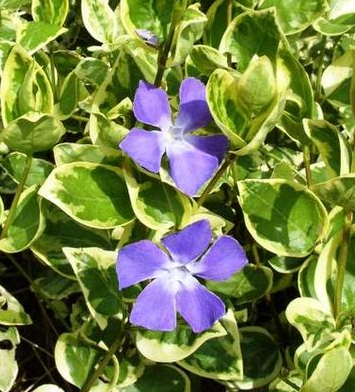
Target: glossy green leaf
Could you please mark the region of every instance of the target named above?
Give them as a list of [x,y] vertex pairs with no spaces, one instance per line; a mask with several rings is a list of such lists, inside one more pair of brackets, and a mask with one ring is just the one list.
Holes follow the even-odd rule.
[[17,42],[31,54],[34,53],[48,44],[67,31],[67,29],[60,26],[50,24],[43,21],[33,21],[23,25],[22,29],[18,33]]
[[273,180],[246,180],[238,183],[240,195],[239,200],[241,205],[248,230],[258,243],[268,250],[281,256],[304,257],[312,251],[320,238],[324,235],[326,229],[327,217],[325,208],[316,196],[310,191],[299,184],[279,179]]
[[135,29],[142,29],[150,31],[156,35],[161,42],[167,35],[168,25],[170,22],[174,7],[174,2],[168,1],[146,0],[124,0],[120,2],[121,12],[121,16],[122,22],[126,30],[130,33],[132,37],[136,36]]
[[[229,18],[229,12],[228,7],[229,3],[228,0],[217,0],[211,3],[206,15],[208,19],[204,33],[204,43],[214,48],[218,48],[223,35],[227,27]],[[237,2],[233,0],[231,14],[232,18],[236,16],[244,11],[240,6],[241,1]]]
[[270,105],[274,99],[277,93],[276,89],[276,79],[274,73],[272,64],[266,55],[251,61],[245,72],[240,78],[238,82],[238,88],[237,99],[243,111],[250,117],[256,116],[265,111]]
[[317,300],[312,298],[296,298],[290,302],[286,310],[286,316],[289,323],[295,327],[301,334],[304,341],[314,338],[316,335],[321,333],[325,330],[332,331],[335,329],[335,321],[328,309]]
[[302,122],[303,118],[313,118],[314,104],[313,92],[309,77],[304,68],[295,56],[287,49],[280,47],[277,54],[277,81],[279,90],[286,92],[286,100],[285,109],[278,125],[285,132],[294,140],[304,144],[309,144],[309,139],[304,130]]
[[85,27],[93,38],[102,43],[108,43],[106,44],[114,43],[117,37],[119,31],[118,26],[118,19],[113,11],[110,7],[107,0],[81,0],[81,9],[83,21]]
[[62,250],[64,247],[81,248],[96,246],[106,250],[113,250],[113,246],[106,232],[102,230],[95,230],[81,225],[72,219],[61,210],[45,200],[43,200],[42,207],[44,217],[46,222],[45,229],[40,238],[35,241],[31,247],[32,252],[44,263],[57,272],[69,278],[73,278],[73,271],[69,263]]
[[324,13],[327,9],[327,0],[263,0],[260,5],[261,9],[272,7],[276,7],[277,19],[282,29],[286,35],[294,34],[303,30],[310,26],[316,18]]
[[[26,181],[25,185],[29,187],[33,185],[42,185],[47,177],[53,169],[53,164],[45,160],[41,159],[33,158],[31,162],[31,166]],[[26,155],[22,153],[18,152],[13,152],[6,156],[2,163],[2,164],[11,175],[17,182],[20,182],[24,171],[26,159]]]
[[107,63],[101,60],[93,58],[85,58],[79,62],[74,71],[78,78],[83,81],[91,83],[92,85],[99,86],[103,83],[106,77],[109,70]]
[[[242,156],[250,153],[258,149],[265,139],[269,131],[274,127],[282,112],[284,104],[284,96],[275,96],[270,103],[269,99],[272,97],[268,96],[269,105],[259,113],[253,113],[250,107],[246,110],[246,106],[248,102],[253,102],[255,108],[260,109],[260,103],[267,101],[258,98],[259,90],[261,86],[270,88],[269,83],[272,76],[261,73],[251,64],[250,69],[255,71],[255,75],[248,73],[248,69],[242,77],[225,70],[217,69],[211,76],[207,85],[207,101],[212,115],[219,128],[226,134],[230,140],[233,147],[240,149],[235,152]],[[239,98],[239,87],[243,90],[244,101],[240,102],[243,98]],[[268,59],[264,62],[269,64]],[[248,88],[249,94],[245,93]],[[264,75],[267,79],[262,79]]]
[[[72,333],[65,333],[60,335],[55,347],[54,353],[56,366],[59,373],[65,380],[78,387],[81,387],[94,370],[102,355],[102,349],[86,342],[76,334]],[[99,379],[93,385],[94,390],[101,391],[105,390],[107,386],[106,382]]]
[[333,60],[331,64],[326,67],[322,75],[321,83],[324,91],[325,96],[329,101],[335,105],[348,105],[350,102],[349,90],[351,82],[352,70],[352,61],[353,63],[352,54],[352,50],[348,50],[342,55]]
[[171,332],[166,332],[152,331],[141,329],[137,331],[136,338],[136,347],[144,357],[156,362],[174,362],[179,361],[187,357],[197,350],[201,345],[209,339],[218,338],[227,334],[227,333],[220,323],[216,323],[212,328],[199,334],[196,334],[192,332],[190,327],[184,324],[179,324],[175,330]]
[[334,177],[345,174],[349,174],[352,161],[352,154],[351,147],[343,135],[330,123],[324,120],[314,120],[304,119],[304,127],[312,140],[317,147],[322,158],[326,165],[329,176]]
[[319,361],[315,369],[309,379],[305,383],[300,390],[300,392],[336,392],[345,382],[353,366],[353,361],[348,349],[341,347],[330,350],[323,355]]
[[[3,392],[9,392],[11,389],[16,379],[19,369],[18,364],[15,357],[15,353],[16,347],[20,342],[20,337],[17,328],[11,328],[0,331],[0,360],[1,364],[0,371],[0,390]],[[6,348],[2,348],[2,343],[6,343]]]
[[30,155],[37,152],[45,151],[51,148],[59,141],[66,131],[62,123],[56,118],[52,116],[33,112],[31,112],[22,116],[9,124],[4,130],[0,132],[0,141],[3,141],[10,149]]
[[305,260],[299,258],[291,257],[279,256],[275,256],[268,260],[268,262],[273,269],[280,273],[292,273],[298,271],[302,266],[305,261]]
[[170,59],[172,65],[177,65],[182,63],[190,52],[192,48],[194,43],[202,37],[204,26],[207,21],[206,17],[199,9],[199,4],[194,4],[187,8],[175,32],[175,36],[174,45],[172,48],[171,61]]
[[52,269],[48,268],[45,275],[35,280],[34,281],[31,286],[40,296],[46,300],[56,300],[60,301],[72,294],[80,292],[80,287],[78,283],[73,279],[69,279],[53,271]]
[[29,247],[41,234],[44,229],[44,221],[40,209],[37,193],[37,186],[32,186],[22,193],[14,216],[7,232],[7,236],[0,240],[0,250],[6,253],[17,253]]
[[53,108],[53,95],[49,80],[43,70],[21,46],[15,45],[11,50],[4,67],[0,92],[1,100],[3,103],[1,109],[2,119],[5,126],[12,121],[31,110],[38,111],[44,113],[51,113]]
[[185,373],[180,369],[174,366],[168,365],[151,365],[145,367],[144,373],[139,378],[136,383],[122,389],[122,392],[139,392],[144,391],[165,392],[168,387],[169,392],[191,392],[191,387],[189,379]]
[[63,251],[71,265],[78,280],[85,298],[88,308],[100,327],[103,329],[107,326],[107,317],[114,317],[123,318],[122,310],[123,306],[122,297],[118,290],[118,284],[115,266],[116,266],[117,253],[102,250],[99,248],[64,248]]
[[216,339],[207,340],[196,351],[186,358],[178,363],[179,365],[191,372],[200,376],[220,380],[243,379],[243,362],[241,353],[239,333],[237,324],[232,310],[229,310],[225,316],[220,321],[228,334]]
[[32,0],[32,13],[33,19],[37,22],[45,22],[52,25],[61,26],[63,25],[67,16],[69,8],[69,0]]
[[337,205],[342,207],[346,210],[355,210],[355,174],[349,174],[338,177],[336,177],[326,182],[322,183],[315,184],[312,189],[321,199],[332,206]]
[[146,177],[146,182],[138,183],[134,177],[132,170],[127,167],[124,171],[124,175],[133,210],[137,218],[146,226],[154,230],[167,230],[172,227],[179,227],[183,220],[185,215],[190,215],[192,210],[190,201],[186,196],[174,188],[159,181]]
[[2,305],[0,309],[0,325],[8,326],[23,325],[27,325],[32,323],[30,316],[26,313],[23,307],[16,298],[11,295],[4,287],[0,286],[0,297]]
[[61,87],[60,95],[59,96],[59,100],[56,104],[54,108],[54,112],[57,117],[61,119],[66,119],[77,110],[80,92],[80,85],[79,80],[75,72],[73,71],[68,74],[63,83]]
[[247,264],[243,269],[226,280],[220,282],[210,281],[207,282],[207,287],[219,294],[226,295],[224,296],[235,298],[238,304],[242,304],[254,301],[262,297],[270,291],[272,284],[273,275],[271,270],[267,267],[262,266],[258,268],[251,264]]
[[186,67],[189,71],[189,66],[193,66],[199,73],[204,75],[209,76],[218,68],[226,69],[228,68],[226,56],[222,55],[219,51],[209,46],[205,45],[194,45],[192,49],[186,62]]
[[228,386],[237,387],[243,390],[258,388],[266,385],[279,374],[282,364],[282,358],[276,343],[270,334],[264,329],[260,327],[244,327],[239,329],[240,337],[240,341],[243,361],[244,375],[243,380],[234,381],[226,384]]
[[120,171],[114,167],[86,162],[75,162],[57,167],[50,175],[40,189],[39,194],[56,205],[75,220],[90,227],[99,228],[112,228],[129,222],[134,216],[130,205],[128,192]]
[[70,163],[77,162],[89,162],[115,166],[117,167],[121,166],[122,162],[122,157],[120,153],[117,149],[112,149],[108,147],[101,146],[88,144],[68,143],[62,143],[55,146],[53,150],[55,162],[57,166]]
[[260,56],[266,55],[273,64],[275,64],[278,46],[282,36],[275,18],[275,14],[273,9],[259,11],[250,11],[243,13],[235,18],[228,26],[221,41],[219,49],[222,53],[230,53],[235,59],[238,65],[238,70],[244,72],[247,68],[254,55]]

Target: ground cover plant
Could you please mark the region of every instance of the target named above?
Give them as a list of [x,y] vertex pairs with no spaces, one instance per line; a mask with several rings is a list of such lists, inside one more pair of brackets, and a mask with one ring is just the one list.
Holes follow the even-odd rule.
[[67,392],[234,392],[238,391],[281,392],[353,392],[355,387],[355,230],[353,215],[355,207],[355,75],[355,3],[351,0],[104,0],[0,0],[0,224],[0,391]]

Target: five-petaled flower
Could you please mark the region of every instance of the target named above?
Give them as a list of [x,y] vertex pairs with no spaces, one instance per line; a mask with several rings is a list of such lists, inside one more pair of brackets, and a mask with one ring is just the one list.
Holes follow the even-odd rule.
[[188,195],[193,196],[213,175],[216,171],[228,148],[228,139],[223,135],[198,136],[190,133],[193,131],[206,126],[212,119],[206,100],[206,93],[204,84],[197,79],[191,77],[184,80],[180,87],[180,106],[176,121],[173,123],[167,94],[162,88],[158,88],[144,81],[140,81],[133,103],[133,109],[135,116],[140,122],[154,126],[160,130],[147,131],[140,128],[133,128],[120,144],[120,148],[143,168],[155,173],[159,172],[162,157],[165,152],[168,158],[171,176],[178,188]]
[[164,247],[168,252],[164,251],[151,241],[143,240],[123,247],[118,253],[117,271],[120,290],[148,279],[154,279],[143,290],[139,295],[133,307],[130,317],[131,323],[151,330],[168,331],[174,330],[176,326],[176,310],[197,334],[209,328],[225,314],[225,307],[221,299],[198,282],[194,275],[207,280],[223,281],[242,268],[247,262],[246,256],[242,247],[235,239],[227,235],[220,236],[211,246],[212,234],[208,220],[200,220],[186,227],[180,231],[164,237],[161,242]]

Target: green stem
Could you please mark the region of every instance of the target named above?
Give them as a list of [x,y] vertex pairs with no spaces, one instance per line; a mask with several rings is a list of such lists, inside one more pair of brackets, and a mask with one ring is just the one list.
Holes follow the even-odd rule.
[[88,118],[78,115],[73,115],[75,114],[71,115],[71,118],[77,120],[77,121],[88,122],[89,120]]
[[321,81],[323,70],[323,66],[325,53],[327,37],[324,35],[322,37],[320,54],[318,59],[317,70],[317,75],[315,89],[315,100],[318,102],[321,96]]
[[304,163],[305,167],[306,177],[307,187],[310,188],[312,184],[312,177],[310,165],[311,163],[310,155],[310,151],[309,146],[305,146],[303,150]]
[[229,154],[224,162],[220,168],[213,177],[208,184],[200,197],[197,201],[197,206],[202,206],[206,199],[226,170],[234,161],[237,157],[237,155],[233,154]]
[[[228,0],[227,5],[227,25],[228,27],[232,20],[233,10],[233,4],[232,0]],[[228,67],[232,68],[232,57],[231,53],[226,53],[227,61],[227,63]]]
[[2,231],[0,236],[0,240],[6,237],[7,233],[12,221],[15,214],[18,203],[21,195],[25,186],[26,181],[29,173],[32,161],[32,156],[27,155],[26,158],[25,166],[24,171],[22,177],[18,186],[9,212]]
[[89,392],[93,385],[96,381],[103,373],[107,365],[114,355],[117,350],[121,346],[123,337],[123,329],[111,346],[105,356],[100,363],[98,367],[92,375],[87,379],[82,388],[80,392]]
[[347,260],[349,243],[350,231],[353,215],[352,211],[348,211],[346,215],[346,220],[342,235],[342,240],[340,246],[340,257],[339,255],[337,274],[335,287],[334,300],[334,317],[336,320],[341,312],[341,303],[343,286],[345,274]]
[[185,7],[181,7],[178,1],[178,6],[174,9],[169,30],[167,39],[164,45],[161,46],[159,50],[157,63],[158,67],[154,83],[155,87],[160,87],[162,80],[166,67],[166,65],[173,41],[174,36],[176,28],[182,17]]

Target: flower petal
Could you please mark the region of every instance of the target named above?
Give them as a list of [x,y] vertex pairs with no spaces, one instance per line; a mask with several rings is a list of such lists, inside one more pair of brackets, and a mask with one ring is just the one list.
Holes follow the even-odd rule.
[[219,281],[228,279],[233,274],[243,268],[248,261],[242,247],[237,240],[229,236],[220,236],[209,250],[203,257],[201,260],[188,266],[188,270],[192,273],[209,280],[215,280]]
[[122,289],[138,283],[142,281],[156,277],[163,271],[170,268],[169,267],[172,263],[167,256],[159,247],[149,240],[143,240],[123,247],[120,251],[119,250],[116,268],[119,284],[119,288]]
[[180,231],[164,237],[161,241],[176,262],[184,263],[185,264],[191,262],[203,253],[207,248],[212,238],[212,232],[208,220],[201,220],[191,224]]
[[214,156],[221,162],[225,155],[228,149],[228,139],[223,135],[202,136],[186,135],[185,140],[196,148],[210,155]]
[[178,188],[188,195],[191,196],[195,195],[200,188],[211,178],[217,169],[219,164],[217,158],[211,155],[209,155],[197,149],[191,145],[185,142],[176,142],[173,144],[167,144],[167,155],[169,159],[169,163],[171,174],[171,176]]
[[205,86],[202,82],[195,78],[190,77],[182,81],[180,88],[180,104],[179,111],[175,126],[178,128],[183,128],[185,132],[190,132],[199,128],[204,127],[212,120],[212,117],[206,101],[206,90]]
[[171,112],[167,93],[162,88],[158,88],[145,81],[141,80],[135,94],[133,105],[133,111],[136,118],[143,123],[155,126],[161,129],[166,129],[170,128],[172,124],[171,119]]
[[195,333],[199,333],[209,328],[225,314],[225,308],[224,304],[218,296],[208,290],[203,286],[193,277],[189,276],[181,285],[176,297],[176,303],[177,309],[181,315],[190,326]]
[[143,29],[136,29],[135,31],[138,36],[142,39],[148,44],[154,47],[158,47],[159,45],[159,38],[151,31]]
[[133,307],[130,317],[130,321],[131,323],[148,329],[162,331],[171,331],[175,329],[176,325],[176,295],[175,286],[170,284],[170,280],[166,279],[156,279],[143,290],[138,297]]
[[165,146],[164,138],[162,132],[158,131],[148,131],[138,128],[133,128],[122,141],[119,146],[122,150],[142,167],[152,172],[159,172],[162,155],[164,154]]

